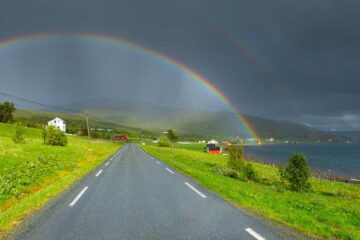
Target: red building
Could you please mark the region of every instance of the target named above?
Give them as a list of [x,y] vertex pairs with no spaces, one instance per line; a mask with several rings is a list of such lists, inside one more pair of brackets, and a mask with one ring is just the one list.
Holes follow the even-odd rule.
[[126,136],[115,136],[114,139],[116,141],[121,141],[125,142],[129,140],[128,139]]
[[207,144],[206,149],[209,154],[221,154],[221,149],[222,151],[221,147],[217,147],[215,144]]

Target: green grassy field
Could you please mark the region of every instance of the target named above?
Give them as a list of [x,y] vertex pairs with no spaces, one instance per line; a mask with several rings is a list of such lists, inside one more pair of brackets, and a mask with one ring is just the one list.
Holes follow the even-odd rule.
[[41,130],[29,128],[25,128],[25,144],[15,144],[12,140],[12,136],[15,131],[14,125],[0,123],[0,240],[2,235],[16,225],[19,221],[32,212],[40,208],[50,200],[61,192],[79,178],[95,168],[119,148],[119,144],[107,142],[88,142],[86,138],[74,137],[68,137],[69,144],[65,147],[47,146],[42,143]]
[[256,214],[279,223],[292,227],[314,238],[349,239],[360,239],[360,186],[348,184],[332,182],[315,179],[311,179],[312,191],[308,193],[300,193],[282,189],[278,187],[279,178],[277,174],[277,170],[271,166],[257,163],[253,163],[254,168],[260,177],[260,182],[256,183],[251,183],[217,174],[212,170],[216,167],[227,167],[227,158],[219,155],[210,155],[197,150],[161,148],[153,146],[142,146],[143,149],[154,156],[166,162],[185,174],[192,177],[205,187],[212,190],[227,200],[240,207],[243,207]]

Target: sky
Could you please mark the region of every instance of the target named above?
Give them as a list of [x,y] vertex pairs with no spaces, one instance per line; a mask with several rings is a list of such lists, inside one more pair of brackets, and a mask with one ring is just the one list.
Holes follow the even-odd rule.
[[[33,0],[22,1],[12,0],[2,0],[0,10],[0,41],[19,36],[43,33],[97,34],[118,37],[173,58],[199,73],[220,89],[242,113],[274,119],[298,122],[314,128],[332,131],[360,130],[360,27],[360,2],[331,0],[300,1],[216,0],[147,0],[67,1]],[[229,110],[216,96],[181,70],[135,49],[129,49],[120,45],[102,43],[89,39],[57,38],[25,43],[0,49],[0,91],[48,103],[64,105],[74,102],[95,99],[138,100],[163,106],[184,107],[200,109]]]

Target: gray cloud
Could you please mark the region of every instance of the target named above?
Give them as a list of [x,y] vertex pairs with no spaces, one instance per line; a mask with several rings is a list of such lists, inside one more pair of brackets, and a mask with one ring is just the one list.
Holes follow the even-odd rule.
[[[122,1],[111,0],[107,1],[50,1],[46,0],[12,1],[4,0],[0,9],[0,39],[32,33],[49,32],[95,33],[112,35],[133,41],[177,59],[203,75],[222,90],[244,112],[265,117],[305,122],[320,128],[330,125],[335,120],[337,128],[358,129],[359,125],[352,125],[340,116],[358,115],[360,98],[359,64],[360,60],[360,29],[357,25],[360,21],[360,1],[319,0],[313,1],[294,1],[284,0],[267,2],[255,0],[231,1],[186,0]],[[184,78],[182,74],[173,69],[166,69],[133,54],[130,59],[119,58],[119,54],[109,49],[101,63],[91,59],[99,56],[101,50],[79,42],[61,43],[66,52],[58,46],[37,48],[22,53],[0,48],[1,89],[31,96],[39,97],[33,86],[41,85],[52,93],[43,97],[55,101],[66,95],[66,101],[76,101],[89,97],[98,98],[106,96],[117,97],[118,73],[112,63],[116,62],[128,70],[124,76],[133,82],[122,80],[122,86],[129,92],[134,92],[146,101],[188,106],[193,101],[201,108],[209,104],[222,105],[207,93],[206,98],[201,98],[199,92],[207,92]],[[77,95],[77,89],[87,90],[88,96]],[[99,78],[106,78],[106,86],[99,86]],[[150,89],[152,94],[145,93],[139,89]],[[176,78],[171,84],[163,79]],[[133,97],[123,93],[122,97],[128,98]],[[42,69],[42,71],[31,71],[31,69]],[[23,79],[26,73],[28,83]],[[180,90],[175,92],[170,89]]]

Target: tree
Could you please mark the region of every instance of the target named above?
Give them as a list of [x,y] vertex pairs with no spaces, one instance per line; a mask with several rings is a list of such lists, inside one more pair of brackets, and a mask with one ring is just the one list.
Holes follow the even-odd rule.
[[0,122],[6,123],[13,122],[13,112],[17,110],[16,109],[14,103],[13,103],[6,101],[1,104],[0,102]]
[[176,133],[176,132],[171,129],[170,128],[167,132],[167,136],[170,141],[174,143],[178,141],[179,138],[178,137]]
[[248,163],[244,166],[243,171],[245,176],[248,181],[256,181],[257,179],[257,174],[254,169],[251,163]]
[[13,142],[18,144],[21,143],[25,143],[25,139],[24,134],[25,130],[24,126],[20,123],[17,123],[15,128],[15,132],[12,138]]
[[164,136],[163,136],[159,138],[158,145],[160,147],[170,147],[170,143],[168,138]]
[[59,129],[54,126],[48,126],[44,129],[43,134],[43,138],[45,144],[55,146],[64,146],[68,143],[66,135]]
[[245,163],[243,159],[244,154],[243,149],[241,146],[233,145],[231,145],[229,151],[229,159],[228,163],[229,167],[237,171],[239,171],[243,168]]
[[310,187],[309,179],[311,175],[309,167],[305,155],[297,153],[295,153],[289,158],[288,165],[285,169],[282,174],[282,177],[286,179],[289,183],[292,190],[302,192],[307,191],[311,188]]

